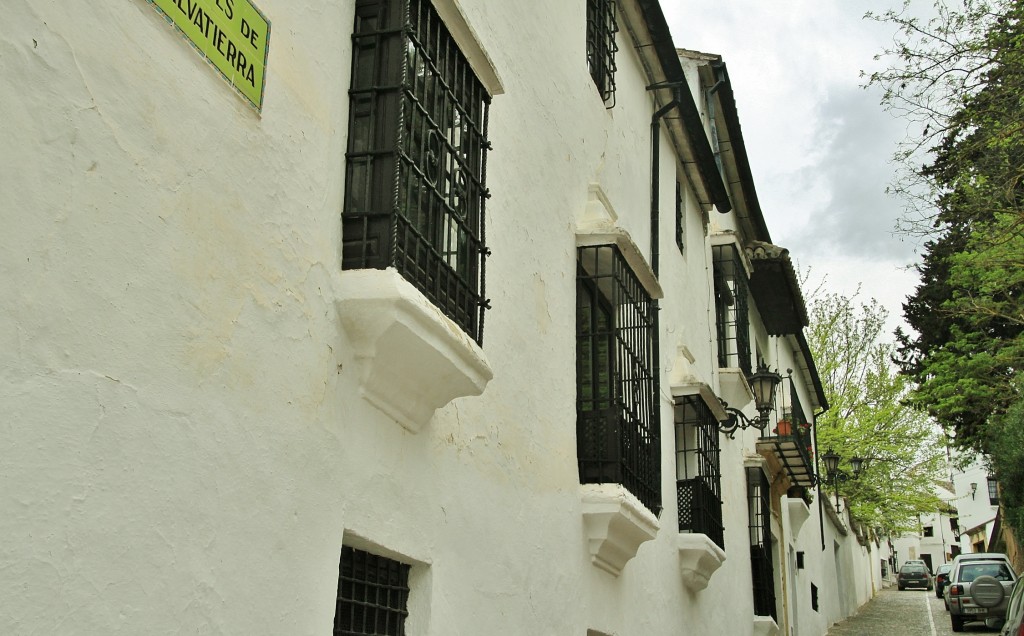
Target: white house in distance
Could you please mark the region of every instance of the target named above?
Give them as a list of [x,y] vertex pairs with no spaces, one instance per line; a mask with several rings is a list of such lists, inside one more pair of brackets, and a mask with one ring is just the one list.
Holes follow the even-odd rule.
[[999,497],[996,480],[990,474],[983,457],[978,457],[962,470],[953,470],[952,479],[956,505],[958,512],[958,529],[957,533],[959,548],[964,552],[982,552],[989,551],[999,506]]
[[947,505],[947,509],[920,516],[917,531],[892,540],[895,553],[895,566],[898,567],[908,560],[919,559],[924,560],[933,573],[939,565],[950,562],[955,556],[961,552],[958,516],[956,512],[960,503],[953,491],[951,482],[934,485],[935,495]]
[[816,490],[814,418],[828,406],[803,331],[807,316],[787,251],[773,244],[759,206],[726,66],[718,56],[677,49],[657,1],[341,0],[177,3],[165,0],[83,4],[14,0],[5,7],[0,86],[6,100],[0,185],[6,194],[0,238],[0,475],[0,633],[508,634],[621,636],[676,633],[820,635],[867,600],[881,583],[880,548]]

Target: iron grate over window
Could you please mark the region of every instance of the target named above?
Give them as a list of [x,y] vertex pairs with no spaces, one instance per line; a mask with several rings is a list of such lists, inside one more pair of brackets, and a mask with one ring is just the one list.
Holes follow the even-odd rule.
[[429,0],[357,0],[353,51],[348,148],[346,155],[346,189],[342,219],[342,269],[394,268],[478,342],[482,342],[483,317],[486,306],[484,283],[486,249],[484,239],[486,154],[490,147],[486,138],[490,98]]
[[777,618],[770,523],[770,486],[764,473],[759,467],[746,468],[749,514],[749,527],[753,592],[755,615]]
[[614,106],[615,83],[614,76],[616,71],[615,54],[618,49],[614,38],[618,30],[616,16],[616,0],[587,0],[587,60],[590,73],[606,106],[610,108]]
[[404,636],[407,611],[409,565],[343,545],[339,571],[339,583],[333,636],[373,635],[378,636]]
[[739,255],[734,245],[713,246],[714,285],[715,289],[716,322],[718,341],[718,360],[720,368],[740,368],[748,377],[751,373],[751,349],[749,329],[748,294],[747,274]]
[[720,467],[719,463],[720,449],[717,421],[705,402],[697,394],[682,397],[682,419],[676,422],[676,458],[678,514],[679,532],[704,533],[720,547],[724,549],[724,531],[722,509]]
[[580,483],[620,483],[656,515],[661,511],[659,388],[657,368],[657,313],[656,306],[615,245],[580,247],[578,251],[577,305],[577,436]]

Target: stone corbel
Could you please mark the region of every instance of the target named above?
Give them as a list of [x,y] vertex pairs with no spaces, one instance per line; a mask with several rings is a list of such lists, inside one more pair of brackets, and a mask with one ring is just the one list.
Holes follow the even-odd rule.
[[679,533],[678,538],[678,546],[680,561],[680,567],[684,584],[693,591],[699,591],[706,588],[712,575],[717,571],[726,558],[726,553],[706,535],[695,533]]
[[342,326],[354,349],[360,376],[360,392],[365,399],[410,431],[416,432],[433,417],[435,410],[460,397],[479,395],[493,376],[482,350],[468,335],[395,270],[390,268],[385,270],[347,270],[338,273],[335,304]]
[[755,616],[753,622],[753,632],[754,636],[777,636],[780,632],[778,625],[775,620],[768,616]]
[[623,487],[617,484],[585,484],[581,486],[584,529],[593,564],[597,567],[618,577],[626,563],[636,555],[641,544],[656,537],[659,526],[657,518]]
[[810,510],[806,503],[801,498],[788,498],[788,510],[790,518],[790,525],[792,529],[792,538],[795,539],[798,535],[804,523],[810,517]]

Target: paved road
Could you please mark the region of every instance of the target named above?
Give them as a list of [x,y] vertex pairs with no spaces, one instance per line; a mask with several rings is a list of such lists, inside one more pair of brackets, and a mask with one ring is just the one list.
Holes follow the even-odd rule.
[[[888,634],[895,636],[952,636],[951,623],[942,601],[932,591],[914,590],[899,591],[894,587],[883,590],[854,616],[833,626],[826,636],[876,636]],[[968,623],[964,629],[964,633],[998,633],[998,630],[988,628],[982,623]]]

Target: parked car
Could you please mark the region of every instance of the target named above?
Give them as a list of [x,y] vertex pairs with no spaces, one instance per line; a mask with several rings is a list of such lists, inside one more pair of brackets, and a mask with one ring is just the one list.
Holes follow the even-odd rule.
[[962,632],[966,622],[975,621],[984,621],[990,626],[996,626],[1006,616],[1010,594],[1017,579],[1005,555],[993,554],[986,558],[979,556],[963,559],[959,556],[954,560],[949,582],[943,597],[948,600],[952,628],[953,632]]
[[948,563],[939,566],[936,570],[934,580],[935,593],[937,598],[943,598],[943,591],[948,582],[949,574],[952,568],[952,563]]
[[924,587],[928,590],[931,590],[933,586],[930,574],[926,565],[923,563],[905,563],[900,569],[897,575],[897,585],[899,590],[903,590],[909,587]]
[[1016,583],[1011,593],[1006,616],[1005,622],[1000,633],[1003,636],[1024,636],[1024,578],[1020,578]]
[[[995,559],[1005,562],[1010,569],[1014,570],[1007,555],[1003,553],[966,553],[955,557],[951,564],[955,568],[957,564],[972,560],[990,560]],[[949,598],[949,585],[952,581],[953,570],[951,570],[948,576],[942,592],[945,604],[946,612],[950,611]]]

